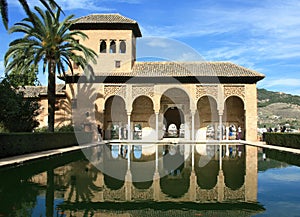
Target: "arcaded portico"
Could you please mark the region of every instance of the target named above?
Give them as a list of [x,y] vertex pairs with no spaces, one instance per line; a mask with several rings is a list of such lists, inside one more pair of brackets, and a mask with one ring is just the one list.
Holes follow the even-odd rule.
[[114,139],[143,140],[160,140],[166,138],[179,138],[183,140],[232,139],[238,138],[253,141],[257,140],[257,102],[256,83],[265,77],[261,73],[227,62],[136,62],[136,38],[142,36],[137,22],[118,14],[95,14],[77,19],[71,30],[80,30],[89,36],[89,40],[79,42],[95,50],[98,54],[97,64],[92,64],[89,70],[84,73],[78,69],[74,75],[69,75],[66,79],[66,93],[72,104],[72,114],[73,124],[84,125],[90,124],[93,129],[99,124],[104,131],[104,138],[108,140]]

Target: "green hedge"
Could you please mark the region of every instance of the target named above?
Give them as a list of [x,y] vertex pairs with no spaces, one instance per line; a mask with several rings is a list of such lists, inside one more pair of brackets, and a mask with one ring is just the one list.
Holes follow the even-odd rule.
[[296,148],[300,149],[300,134],[294,133],[275,133],[271,132],[273,133],[265,133],[265,135],[264,137],[267,144],[279,146],[285,147]]
[[92,133],[83,132],[74,134],[74,132],[56,132],[54,133],[6,133],[0,134],[0,158],[18,155],[35,152],[67,147],[91,142],[92,140]]

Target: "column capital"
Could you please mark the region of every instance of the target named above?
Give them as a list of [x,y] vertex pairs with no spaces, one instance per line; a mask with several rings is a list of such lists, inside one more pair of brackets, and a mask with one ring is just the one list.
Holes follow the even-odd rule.
[[131,116],[131,112],[127,112],[127,116]]

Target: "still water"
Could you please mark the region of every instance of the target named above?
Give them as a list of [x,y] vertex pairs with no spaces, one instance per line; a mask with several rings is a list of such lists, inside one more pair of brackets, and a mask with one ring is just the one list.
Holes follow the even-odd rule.
[[300,216],[300,159],[298,155],[272,150],[240,145],[115,145],[101,145],[94,148],[36,161],[13,167],[0,168],[0,216],[55,216],[59,217],[68,216],[140,216],[276,216]]

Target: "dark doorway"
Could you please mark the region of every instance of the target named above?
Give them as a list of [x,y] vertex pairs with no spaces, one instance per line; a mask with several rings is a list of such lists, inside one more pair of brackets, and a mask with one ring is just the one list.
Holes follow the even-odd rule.
[[182,124],[184,124],[184,115],[182,111],[176,107],[171,107],[167,109],[167,110],[164,114],[164,125],[166,128],[164,137],[173,137],[177,138],[180,137],[180,129],[182,129]]

